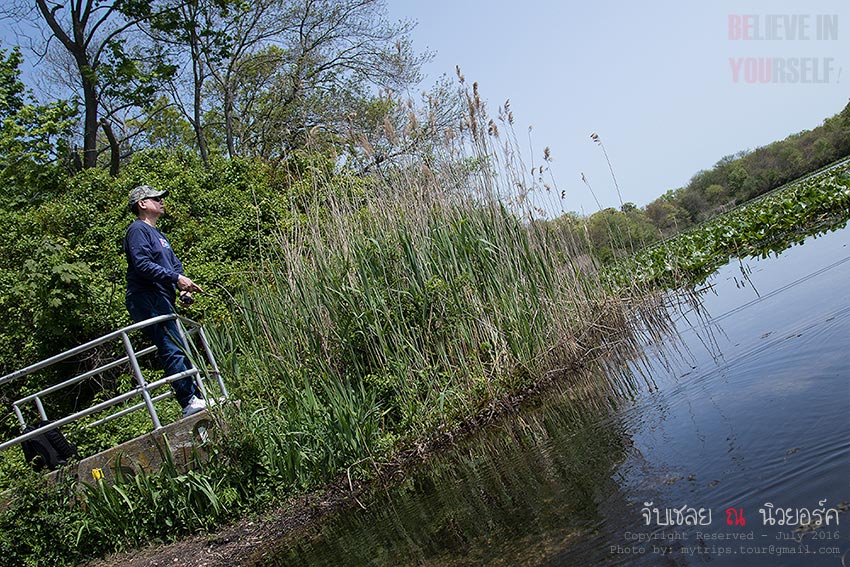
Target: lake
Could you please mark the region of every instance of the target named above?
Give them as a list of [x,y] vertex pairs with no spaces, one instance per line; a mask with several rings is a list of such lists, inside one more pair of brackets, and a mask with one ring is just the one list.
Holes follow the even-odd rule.
[[[522,565],[562,566],[623,565],[809,566],[850,564],[850,369],[850,230],[845,229],[814,238],[767,259],[732,260],[700,287],[699,302],[670,298],[668,312],[676,330],[645,346],[642,355],[625,363],[601,362],[599,382],[610,386],[599,390],[573,387],[567,378],[534,403],[492,425],[430,460],[398,483],[278,544],[257,566]],[[818,529],[812,524],[818,513],[827,517]]]

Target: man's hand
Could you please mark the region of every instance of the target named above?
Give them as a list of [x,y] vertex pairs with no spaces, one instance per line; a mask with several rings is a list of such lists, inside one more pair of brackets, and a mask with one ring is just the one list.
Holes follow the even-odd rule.
[[196,284],[190,279],[184,275],[179,275],[177,282],[177,286],[179,290],[189,292],[202,292],[201,287]]

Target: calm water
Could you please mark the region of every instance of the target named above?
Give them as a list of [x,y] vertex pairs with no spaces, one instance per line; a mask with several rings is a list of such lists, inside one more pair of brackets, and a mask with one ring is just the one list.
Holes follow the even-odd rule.
[[[661,347],[647,346],[647,359],[628,370],[640,385],[619,398],[605,397],[606,403],[588,403],[593,393],[554,392],[539,404],[480,433],[451,452],[433,460],[402,484],[365,502],[366,510],[356,508],[331,518],[272,551],[257,566],[422,565],[684,565],[809,566],[850,564],[850,513],[842,512],[830,527],[802,534],[787,526],[765,525],[764,508],[846,508],[850,493],[850,229],[814,239],[767,260],[734,261],[715,274],[698,310],[685,306],[670,309],[678,331]],[[712,513],[710,525],[681,525],[674,515],[669,526],[664,511],[686,507]],[[746,524],[728,525],[726,509],[741,511]],[[657,508],[662,516],[645,521],[643,508]]]

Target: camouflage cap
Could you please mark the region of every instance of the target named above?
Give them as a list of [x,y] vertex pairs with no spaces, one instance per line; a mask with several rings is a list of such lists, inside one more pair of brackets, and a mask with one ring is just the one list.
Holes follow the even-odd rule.
[[167,190],[159,191],[148,185],[141,185],[134,188],[129,192],[128,201],[128,208],[132,209],[135,204],[147,198],[167,196],[168,192]]

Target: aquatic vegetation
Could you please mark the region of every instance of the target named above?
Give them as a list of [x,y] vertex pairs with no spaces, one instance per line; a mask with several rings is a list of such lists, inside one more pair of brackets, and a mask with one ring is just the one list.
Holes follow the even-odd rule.
[[222,338],[254,366],[242,365],[242,381],[248,380],[260,399],[280,402],[263,411],[281,412],[289,430],[314,431],[316,415],[325,416],[334,427],[321,426],[326,444],[339,454],[328,458],[329,469],[386,451],[399,439],[426,434],[435,426],[445,427],[476,412],[488,403],[537,379],[550,369],[576,364],[611,333],[605,329],[628,329],[629,304],[600,288],[593,272],[571,262],[578,255],[571,243],[541,224],[525,224],[500,203],[482,204],[446,196],[414,194],[395,185],[379,190],[365,206],[339,202],[333,207],[344,212],[329,219],[296,242],[281,240],[276,262],[236,298],[241,307],[232,327],[221,329]]
[[845,171],[828,171],[782,188],[745,204],[692,229],[643,250],[628,258],[606,268],[604,277],[613,287],[652,286],[676,287],[683,284],[700,282],[731,257],[766,256],[803,241],[806,236],[842,228],[850,217],[850,184]]

